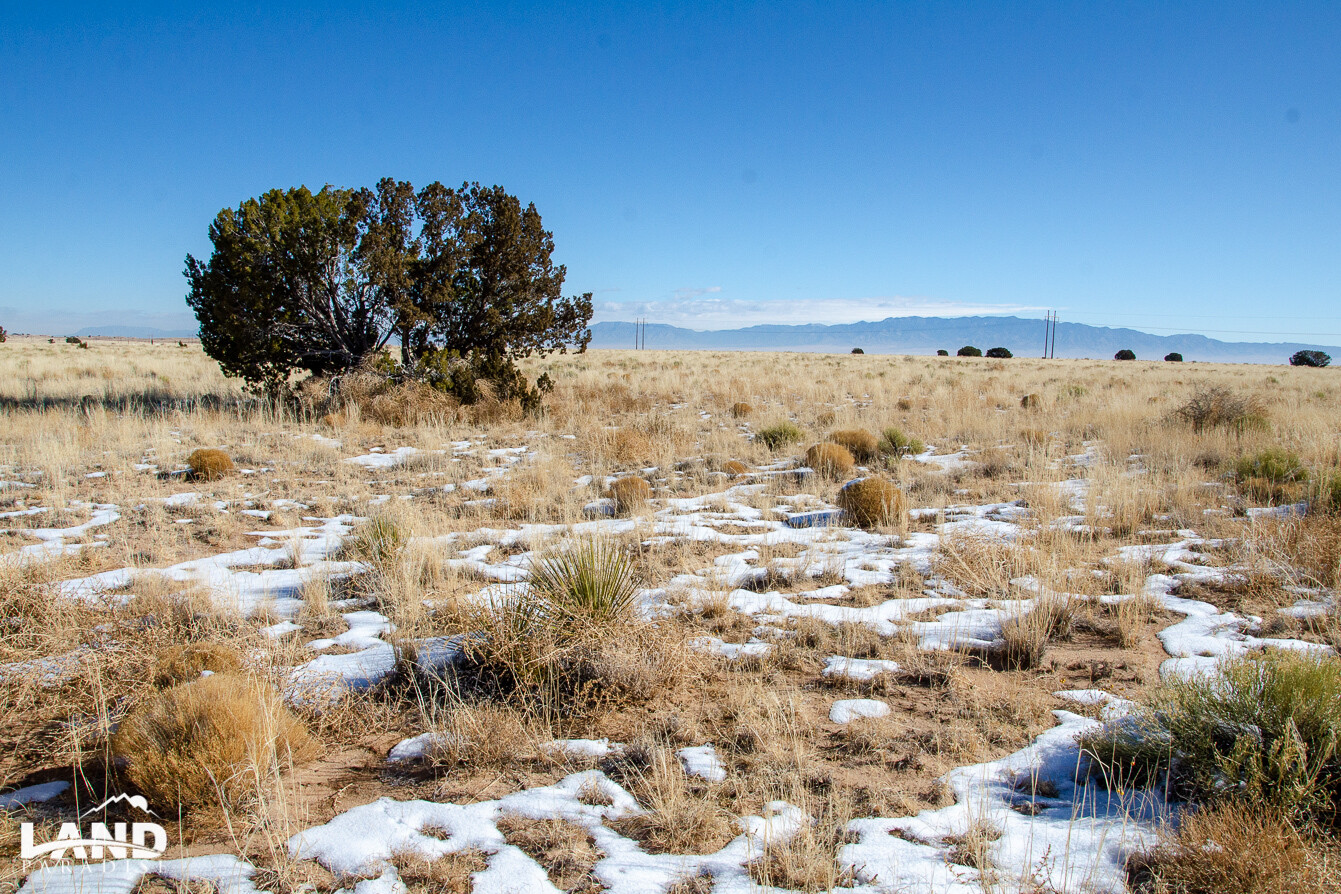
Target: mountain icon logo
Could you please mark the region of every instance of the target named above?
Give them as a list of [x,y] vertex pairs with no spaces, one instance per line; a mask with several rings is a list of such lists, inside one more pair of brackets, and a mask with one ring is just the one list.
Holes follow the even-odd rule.
[[122,793],[109,798],[100,804],[82,813],[79,817],[82,819],[90,815],[104,812],[111,805],[118,803],[123,803],[151,816],[158,816],[149,808],[147,800],[143,795],[129,795]]

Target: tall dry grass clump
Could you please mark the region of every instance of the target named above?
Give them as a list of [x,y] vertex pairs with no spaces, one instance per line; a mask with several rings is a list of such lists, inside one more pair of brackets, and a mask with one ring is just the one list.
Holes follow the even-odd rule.
[[845,447],[832,443],[821,443],[810,446],[805,455],[805,464],[821,476],[830,479],[840,479],[851,473],[855,465],[853,456]]
[[219,479],[233,473],[235,469],[234,463],[227,453],[221,450],[212,448],[200,448],[191,453],[186,460],[190,470],[190,477],[195,480],[210,481]]
[[848,450],[857,461],[864,462],[874,458],[879,454],[877,437],[870,432],[863,429],[845,429],[832,432],[828,437],[829,442],[842,446]]
[[212,805],[235,810],[266,789],[279,771],[316,756],[316,746],[299,720],[291,714],[274,691],[261,680],[234,674],[216,674],[158,692],[131,710],[110,740],[112,757],[124,776],[160,810],[170,813]]
[[753,413],[754,409],[749,403],[743,402],[736,402],[731,407],[730,411],[733,418],[744,418],[749,416]]
[[237,650],[229,644],[216,642],[197,642],[171,646],[159,654],[155,662],[153,677],[155,686],[167,687],[195,680],[201,677],[202,672],[216,673],[235,673],[242,669],[242,660]]
[[1296,894],[1300,892],[1341,892],[1341,855],[1335,842],[1296,828],[1276,811],[1254,804],[1228,804],[1208,809],[1184,811],[1175,829],[1166,830],[1155,848],[1133,855],[1127,865],[1130,886],[1138,894]]
[[865,528],[894,525],[906,526],[908,516],[906,495],[897,484],[882,478],[864,478],[849,483],[840,490],[837,499],[838,505],[848,513],[856,524]]

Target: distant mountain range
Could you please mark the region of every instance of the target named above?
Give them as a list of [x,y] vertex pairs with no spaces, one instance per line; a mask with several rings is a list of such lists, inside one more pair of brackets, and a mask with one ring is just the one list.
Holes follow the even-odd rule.
[[[972,317],[892,317],[881,321],[844,324],[758,325],[739,329],[701,331],[660,324],[645,326],[645,344],[648,349],[848,352],[857,347],[868,353],[934,354],[940,348],[955,354],[961,346],[972,345],[984,350],[1003,346],[1019,357],[1042,357],[1045,328],[1044,320],[1009,316],[980,316]],[[1320,349],[1341,360],[1341,347],[1295,343],[1225,342],[1193,334],[1159,336],[1135,330],[1062,322],[1057,325],[1055,348],[1056,357],[1109,359],[1120,349],[1131,349],[1141,360],[1159,360],[1171,352],[1181,353],[1186,361],[1286,363],[1291,355],[1301,349]],[[603,322],[592,325],[592,348],[633,348],[635,343],[635,324],[626,322]]]

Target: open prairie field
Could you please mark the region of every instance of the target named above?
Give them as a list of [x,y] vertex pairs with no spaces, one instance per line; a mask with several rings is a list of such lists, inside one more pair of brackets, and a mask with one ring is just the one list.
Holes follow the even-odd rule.
[[[358,381],[302,388],[303,404],[278,411],[250,399],[193,345],[91,342],[88,347],[13,337],[0,352],[0,887],[41,891],[337,892],[915,892],[1183,890],[1177,872],[1239,856],[1176,837],[1165,825],[1200,788],[1182,726],[1140,736],[1222,667],[1328,670],[1341,628],[1335,596],[1341,535],[1341,372],[1332,369],[1137,362],[744,353],[592,352],[531,364],[555,382],[539,417],[493,401],[462,408],[429,393],[378,390]],[[1246,796],[1199,814],[1201,842],[1231,832],[1283,861],[1268,890],[1336,890],[1328,799],[1338,727],[1289,722],[1288,761],[1263,729],[1226,718],[1206,736],[1232,745],[1214,777]],[[67,824],[140,820],[119,794],[141,795],[165,832],[163,859],[54,864],[20,857],[21,838],[53,841]],[[1285,789],[1296,794],[1276,812],[1256,809]]]

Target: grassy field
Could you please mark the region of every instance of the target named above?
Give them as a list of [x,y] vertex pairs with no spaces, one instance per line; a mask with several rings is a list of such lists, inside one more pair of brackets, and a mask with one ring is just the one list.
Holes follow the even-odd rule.
[[[235,855],[260,890],[332,892],[370,878],[418,892],[490,890],[641,891],[1069,891],[1336,890],[1331,762],[1337,731],[1298,736],[1291,803],[1226,802],[1180,784],[1192,754],[1138,777],[1100,754],[1120,718],[1169,701],[1181,682],[1280,648],[1330,667],[1341,630],[1334,594],[1341,568],[1341,381],[1336,370],[1181,363],[743,353],[593,352],[536,363],[556,384],[537,418],[495,401],[464,409],[425,393],[383,393],[359,380],[305,387],[302,406],[277,411],[251,399],[194,345],[89,341],[88,347],[17,337],[0,346],[0,793],[68,782],[54,797],[0,809],[0,887],[78,881],[83,870],[17,859],[22,822],[46,838],[113,793],[143,793],[167,830],[169,859]],[[1188,842],[1199,838],[1266,842],[1292,857],[1263,877]],[[127,887],[224,891],[217,874],[139,868]],[[209,467],[198,450],[222,450],[230,466]]]

